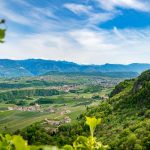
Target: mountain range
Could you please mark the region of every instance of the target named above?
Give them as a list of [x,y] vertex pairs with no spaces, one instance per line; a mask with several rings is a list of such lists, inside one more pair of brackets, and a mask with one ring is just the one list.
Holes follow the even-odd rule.
[[19,60],[1,59],[0,60],[0,77],[11,77],[30,76],[35,76],[45,74],[49,72],[54,72],[52,71],[61,72],[100,72],[104,73],[109,72],[132,72],[140,73],[148,69],[150,69],[150,64],[147,64],[135,63],[127,65],[119,64],[113,64],[95,65],[82,65],[71,62],[63,61],[46,60],[40,59],[33,59]]

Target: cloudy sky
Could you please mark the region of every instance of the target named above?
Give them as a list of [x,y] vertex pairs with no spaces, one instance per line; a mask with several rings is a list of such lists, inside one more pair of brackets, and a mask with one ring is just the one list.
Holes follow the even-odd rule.
[[138,62],[141,63],[150,63],[150,0],[0,0],[0,18],[5,18],[7,22],[5,28],[7,28],[7,35],[5,41],[5,43],[0,45],[0,58],[22,59],[33,58],[38,58],[56,60],[62,60],[71,61],[83,64],[93,64],[116,63],[120,63],[125,64]]

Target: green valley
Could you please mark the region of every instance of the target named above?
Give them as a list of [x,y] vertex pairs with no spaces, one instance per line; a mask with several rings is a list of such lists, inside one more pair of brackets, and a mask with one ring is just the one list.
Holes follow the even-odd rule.
[[0,132],[8,132],[12,133],[19,129],[22,129],[36,122],[42,121],[48,119],[54,121],[60,121],[66,117],[68,117],[71,123],[76,122],[76,118],[81,114],[86,111],[87,108],[91,106],[97,106],[101,100],[107,99],[109,94],[114,86],[124,79],[122,78],[114,78],[102,76],[99,76],[99,74],[83,73],[78,74],[68,73],[55,73],[53,72],[43,76],[31,77],[9,78],[1,78],[0,81]]
[[94,116],[102,119],[102,123],[98,126],[96,130],[95,135],[103,144],[109,145],[110,149],[125,150],[123,149],[136,150],[148,150],[150,147],[150,87],[150,69],[140,75],[138,78],[134,79],[126,80],[118,84],[110,94],[110,98],[108,99],[99,101],[96,106],[88,106],[84,112],[78,116],[75,122],[70,123],[59,126],[57,130],[50,130],[50,126],[47,124],[43,125],[41,121],[36,123],[21,130],[16,132],[15,134],[21,134],[24,138],[28,140],[29,144],[41,145],[42,143],[50,145],[56,145],[63,146],[61,145],[71,144],[79,135],[89,136],[88,127],[84,125],[85,116]]

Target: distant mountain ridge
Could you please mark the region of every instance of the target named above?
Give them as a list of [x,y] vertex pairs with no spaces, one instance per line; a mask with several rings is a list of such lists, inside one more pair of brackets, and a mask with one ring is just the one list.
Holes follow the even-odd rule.
[[39,59],[35,59],[19,60],[1,59],[0,60],[0,77],[9,77],[28,76],[32,76],[41,75],[50,72],[54,71],[61,72],[135,72],[140,73],[148,69],[150,69],[150,64],[145,64],[135,63],[127,65],[117,64],[113,64],[95,65],[80,65],[72,62],[62,61],[47,60]]

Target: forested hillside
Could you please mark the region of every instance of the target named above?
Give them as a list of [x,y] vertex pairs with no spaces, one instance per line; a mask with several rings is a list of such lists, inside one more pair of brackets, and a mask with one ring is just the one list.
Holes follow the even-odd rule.
[[[99,106],[95,107],[87,107],[87,112],[81,115],[77,118],[78,123],[64,125],[59,127],[57,133],[49,133],[38,123],[28,127],[23,130],[18,132],[25,138],[29,140],[30,144],[41,144],[41,143],[58,145],[61,146],[67,144],[71,144],[75,140],[78,135],[88,135],[88,127],[84,125],[85,116],[95,116],[98,118],[102,118],[102,123],[97,129],[95,134],[98,139],[102,141],[102,143],[109,145],[110,149],[121,150],[126,150],[124,149],[133,150],[150,150],[150,70],[142,73],[138,78],[130,80],[126,80],[117,85],[110,95],[110,99],[106,100],[100,102]],[[36,130],[39,132],[33,132]],[[41,136],[43,138],[38,138]]]

